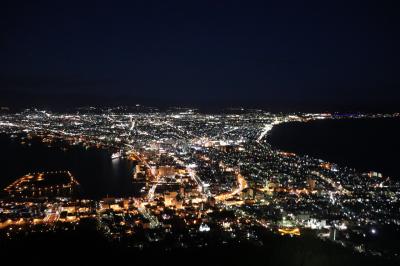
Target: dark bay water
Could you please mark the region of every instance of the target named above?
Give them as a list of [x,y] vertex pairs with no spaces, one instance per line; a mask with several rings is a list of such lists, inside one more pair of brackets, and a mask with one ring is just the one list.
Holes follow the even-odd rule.
[[135,165],[130,161],[121,159],[111,160],[109,153],[104,150],[94,149],[86,149],[80,146],[74,146],[65,151],[58,147],[49,147],[36,140],[30,141],[30,145],[21,145],[19,139],[10,139],[8,135],[0,134],[0,160],[1,164],[0,179],[0,188],[2,189],[18,178],[30,172],[65,170],[69,170],[80,183],[83,191],[83,197],[92,198],[96,199],[107,196],[131,196],[136,195],[139,189],[137,185],[132,184],[132,173]]
[[356,119],[334,120],[322,120],[305,123],[296,122],[279,125],[273,128],[268,137],[268,140],[274,148],[303,155],[305,154],[339,164],[339,165],[352,167],[362,171],[377,171],[394,178],[400,178],[400,118],[383,118],[381,119]]

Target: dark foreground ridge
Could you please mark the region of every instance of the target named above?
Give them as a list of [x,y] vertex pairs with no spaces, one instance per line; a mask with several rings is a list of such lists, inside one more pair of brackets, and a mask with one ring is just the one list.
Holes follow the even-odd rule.
[[263,265],[316,265],[365,265],[399,265],[394,261],[387,260],[380,257],[375,257],[358,254],[352,251],[326,241],[322,241],[306,235],[300,238],[283,237],[265,232],[262,238],[263,246],[256,245],[249,243],[242,243],[222,245],[217,243],[201,248],[172,248],[168,250],[156,246],[144,249],[132,248],[109,242],[96,231],[93,224],[88,222],[82,224],[77,230],[69,232],[45,233],[33,235],[27,237],[1,242],[1,247],[3,260],[13,261],[13,265],[117,265],[121,264],[132,265]]

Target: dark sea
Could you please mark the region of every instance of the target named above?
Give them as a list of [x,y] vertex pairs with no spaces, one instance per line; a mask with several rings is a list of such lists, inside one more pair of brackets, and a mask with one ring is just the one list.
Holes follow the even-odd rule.
[[392,178],[400,179],[400,118],[378,118],[376,119],[354,119],[332,120],[319,120],[305,123],[297,122],[282,124],[274,127],[268,136],[268,140],[272,147],[281,150],[295,153],[301,155],[307,155],[327,161],[335,163],[341,166],[347,166],[362,171],[375,171]]
[[108,196],[122,197],[135,196],[140,189],[137,184],[132,184],[132,176],[134,165],[131,161],[124,159],[117,159],[111,160],[109,151],[93,148],[87,149],[81,146],[72,146],[65,151],[60,147],[57,146],[49,147],[38,140],[32,140],[23,145],[18,137],[14,139],[4,134],[0,134],[0,189],[4,188],[18,178],[28,173],[33,172],[67,170],[71,172],[81,185],[83,195],[81,197],[88,198],[97,199]]

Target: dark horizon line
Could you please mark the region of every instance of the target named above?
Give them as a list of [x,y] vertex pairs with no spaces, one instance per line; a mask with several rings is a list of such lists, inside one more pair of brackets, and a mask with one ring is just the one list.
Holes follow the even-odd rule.
[[34,93],[29,92],[3,91],[0,100],[0,106],[5,106],[12,109],[37,108],[44,108],[52,110],[63,110],[89,106],[104,107],[112,107],[123,106],[132,107],[138,104],[147,107],[152,107],[160,109],[165,109],[178,107],[183,108],[195,108],[205,112],[214,111],[219,111],[230,108],[258,109],[273,112],[347,112],[386,113],[395,113],[400,112],[400,103],[398,99],[392,99],[384,98],[373,101],[361,97],[357,99],[344,99],[328,95],[322,98],[312,97],[301,97],[294,99],[279,97],[265,99],[241,98],[233,92],[224,98],[218,97],[211,97],[208,99],[184,95],[172,96],[156,95],[152,96],[136,94],[112,95],[104,95],[104,93],[94,93],[92,94],[84,92],[76,93],[63,93],[59,94],[38,92]]
[[338,105],[322,106],[311,105],[305,106],[295,106],[255,105],[230,105],[226,104],[214,105],[210,105],[206,106],[202,104],[169,104],[161,103],[151,104],[140,102],[136,102],[131,104],[121,103],[96,103],[78,104],[42,103],[37,104],[33,103],[20,105],[12,104],[5,104],[1,102],[0,107],[3,111],[8,110],[12,112],[22,111],[21,110],[34,108],[48,110],[56,112],[61,112],[76,111],[76,109],[94,107],[99,109],[114,108],[121,107],[134,109],[135,108],[143,108],[154,109],[161,111],[167,111],[173,109],[193,109],[199,112],[210,113],[236,112],[245,111],[261,111],[275,113],[348,113],[386,113],[391,114],[396,113],[400,113],[400,109],[396,105],[390,106],[374,106],[368,105],[351,107]]

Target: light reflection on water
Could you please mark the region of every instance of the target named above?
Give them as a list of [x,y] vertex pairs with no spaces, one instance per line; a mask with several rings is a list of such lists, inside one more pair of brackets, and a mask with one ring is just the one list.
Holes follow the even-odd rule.
[[134,168],[134,163],[125,159],[119,159],[111,160],[110,153],[104,150],[92,149],[87,150],[82,147],[74,146],[69,148],[65,151],[59,148],[55,147],[50,148],[37,141],[33,141],[30,145],[21,145],[19,139],[11,139],[3,133],[0,137],[0,159],[1,163],[0,182],[1,190],[17,178],[22,176],[30,172],[69,170],[81,184],[84,197],[93,198],[99,198],[107,196],[136,196],[141,187],[132,183],[132,172]]

